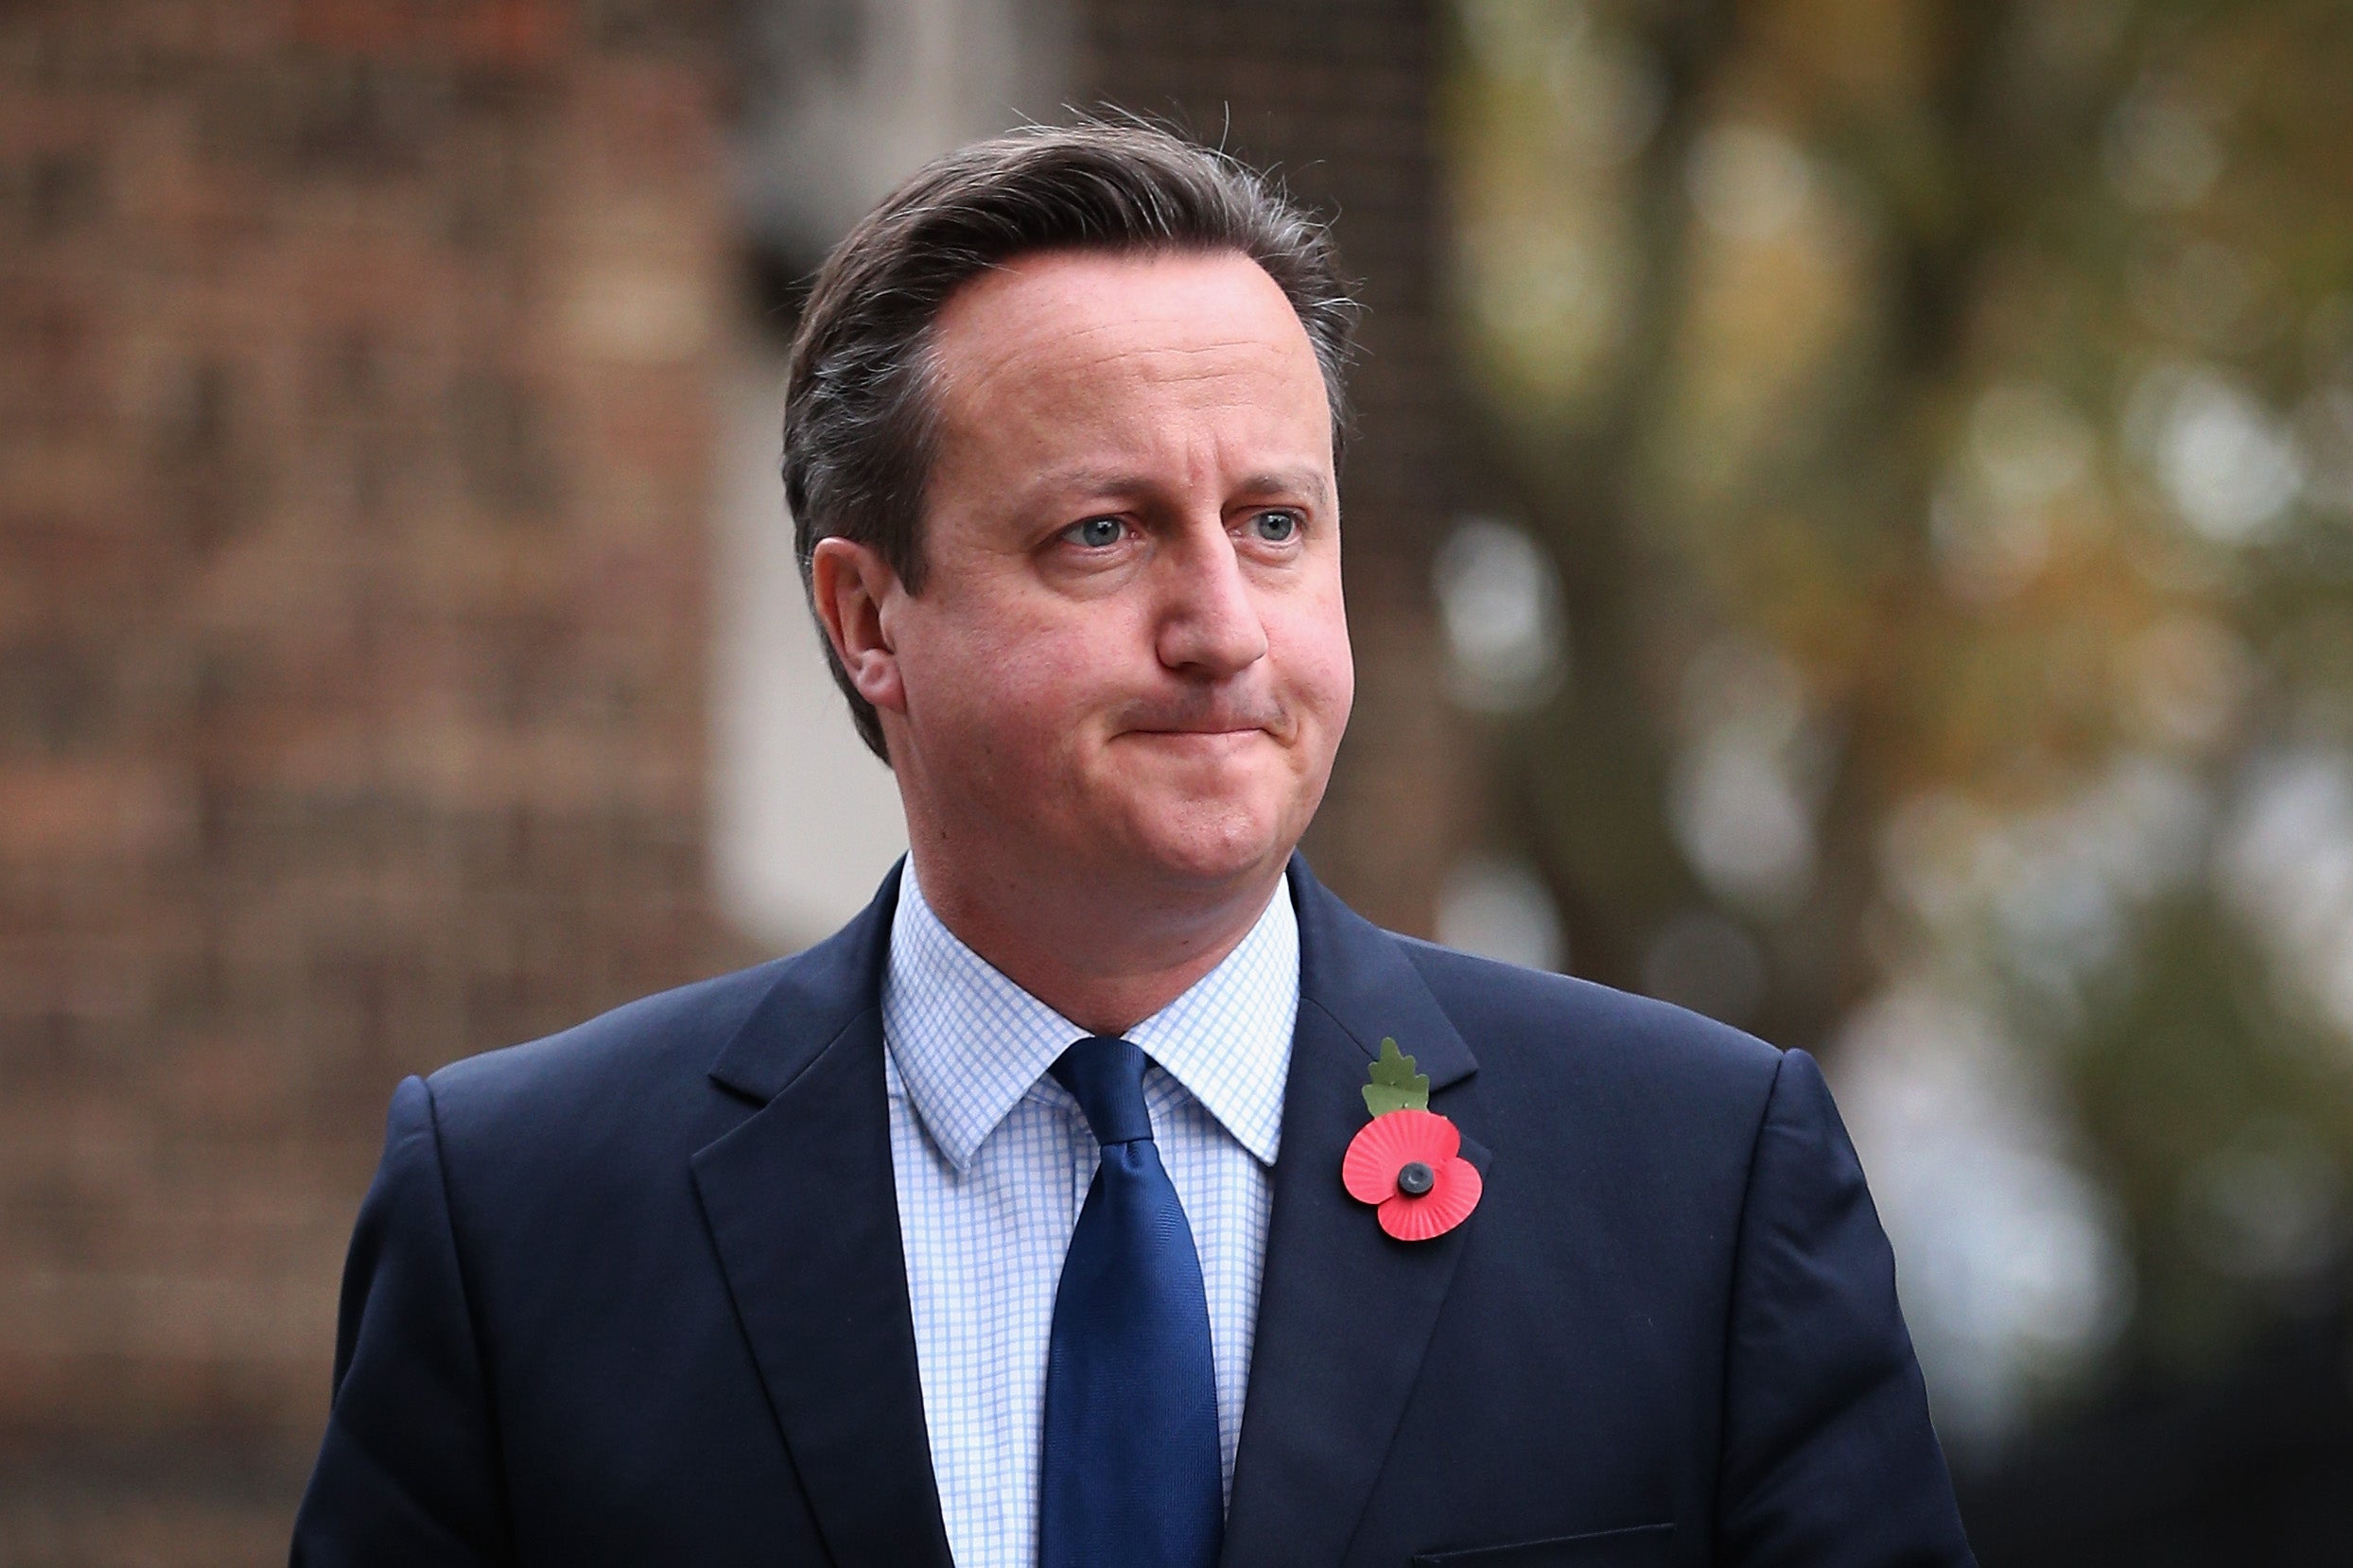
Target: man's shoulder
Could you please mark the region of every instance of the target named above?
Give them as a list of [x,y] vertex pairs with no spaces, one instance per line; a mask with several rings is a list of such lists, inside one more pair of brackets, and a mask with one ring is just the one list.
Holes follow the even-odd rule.
[[1512,1038],[1577,1042],[1628,1059],[1689,1063],[1702,1069],[1771,1074],[1782,1051],[1738,1029],[1677,1005],[1566,974],[1530,968],[1473,955],[1409,936],[1390,933],[1451,1017],[1509,1025]]
[[647,1169],[675,1166],[758,1109],[711,1078],[713,1064],[789,977],[793,961],[785,958],[641,998],[553,1035],[455,1061],[426,1078],[435,1132],[448,1177],[486,1199],[500,1193],[528,1208],[552,1194],[606,1195],[617,1182],[624,1189]]
[[1571,977],[1523,969],[1401,938],[1403,950],[1478,1065],[1452,1113],[1492,1154],[1496,1193],[1522,1194],[1520,1205],[1498,1203],[1490,1225],[1502,1225],[1537,1257],[1553,1255],[1529,1238],[1555,1235],[1564,1204],[1581,1216],[1572,1230],[1588,1244],[1635,1260],[1653,1281],[1721,1281],[1729,1267],[1758,1147],[1791,1056],[1745,1033],[1671,1004]]
[[1630,1110],[1647,1106],[1677,1116],[1711,1107],[1737,1116],[1753,1115],[1770,1092],[1784,1052],[1740,1030],[1676,1005],[1578,978],[1496,962],[1403,935],[1394,938],[1480,1063],[1481,1077],[1551,1096],[1573,1089],[1583,1099]]
[[[1352,1014],[1351,986],[1385,984],[1401,958],[1476,1062],[1482,1099],[1532,1096],[1531,1108],[1581,1106],[1609,1115],[1653,1106],[1675,1114],[1701,1106],[1720,1106],[1734,1117],[1761,1109],[1779,1072],[1785,1053],[1735,1028],[1678,1006],[1572,976],[1510,965],[1380,928],[1357,915],[1295,860],[1293,870],[1303,929],[1302,999]],[[1319,955],[1323,972],[1311,976],[1309,959]]]
[[639,998],[545,1037],[481,1053],[445,1065],[427,1078],[437,1103],[487,1106],[509,1102],[543,1112],[657,1089],[666,1080],[703,1079],[728,1042],[783,980],[795,960],[781,958]]
[[639,999],[549,1037],[452,1062],[427,1080],[443,1123],[557,1124],[568,1120],[593,1129],[606,1124],[706,1125],[720,1106],[740,1118],[741,1105],[770,1099],[805,1057],[876,1002],[876,941],[886,929],[895,879],[874,905],[827,939],[797,953]]

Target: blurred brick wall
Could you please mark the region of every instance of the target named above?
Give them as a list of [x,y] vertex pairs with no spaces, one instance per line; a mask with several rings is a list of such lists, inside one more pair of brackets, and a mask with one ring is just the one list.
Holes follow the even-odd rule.
[[1462,845],[1475,787],[1463,734],[1442,696],[1443,662],[1426,591],[1429,554],[1461,503],[1454,457],[1458,427],[1439,297],[1440,198],[1434,120],[1441,10],[1423,0],[1084,0],[1079,16],[1079,104],[1107,103],[1169,118],[1281,178],[1295,196],[1334,218],[1334,237],[1370,308],[1352,390],[1357,413],[1342,481],[1348,599],[1358,670],[1357,705],[1329,794],[1305,847],[1320,873],[1362,913],[1386,926],[1427,934],[1440,878]]
[[678,5],[622,9],[521,1],[77,4],[0,7],[0,1563],[245,1563],[282,1559],[290,1504],[322,1422],[339,1260],[395,1078],[732,963],[704,902],[706,379],[730,258],[706,25]]

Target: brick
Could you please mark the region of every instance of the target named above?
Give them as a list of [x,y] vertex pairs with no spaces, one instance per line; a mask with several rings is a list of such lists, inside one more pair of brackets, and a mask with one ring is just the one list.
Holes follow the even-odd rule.
[[[10,9],[0,24],[0,1560],[248,1562],[277,1552],[322,1413],[340,1256],[398,1075],[557,1028],[634,995],[741,962],[704,890],[700,708],[708,360],[728,235],[708,61],[558,2],[148,4]],[[617,265],[652,304],[620,355],[566,334],[566,280]],[[601,217],[634,204],[650,216],[597,231],[567,218],[577,193]]]

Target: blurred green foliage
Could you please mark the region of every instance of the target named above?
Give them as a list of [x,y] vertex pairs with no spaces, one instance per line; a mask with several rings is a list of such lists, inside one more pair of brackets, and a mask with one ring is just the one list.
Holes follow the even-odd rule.
[[[1533,859],[1559,897],[1575,970],[1689,1001],[1786,1044],[1826,1050],[1845,1083],[1867,1053],[1952,1047],[1891,1037],[1888,1018],[1966,1017],[1997,1047],[1953,1081],[2025,1085],[2047,1146],[2101,1194],[2089,1210],[2123,1262],[2103,1307],[2027,1377],[2030,1409],[2126,1365],[2190,1369],[2222,1363],[2272,1320],[2340,1300],[2353,1141],[2353,9],[2337,0],[1457,0],[1444,114],[1455,205],[1455,297],[1464,365],[1484,411],[1486,509],[1527,531],[1559,567],[1567,678],[1489,723],[1498,839]],[[1945,1013],[1887,1009],[1899,996],[1940,998]],[[1937,1126],[1934,1097],[1891,1125]]]

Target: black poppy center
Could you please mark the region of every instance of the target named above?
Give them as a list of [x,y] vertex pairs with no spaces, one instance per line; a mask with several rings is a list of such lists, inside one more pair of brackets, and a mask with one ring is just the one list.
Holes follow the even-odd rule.
[[1405,1195],[1420,1196],[1428,1193],[1436,1184],[1433,1168],[1426,1162],[1417,1160],[1406,1163],[1399,1172],[1396,1184],[1399,1191]]

